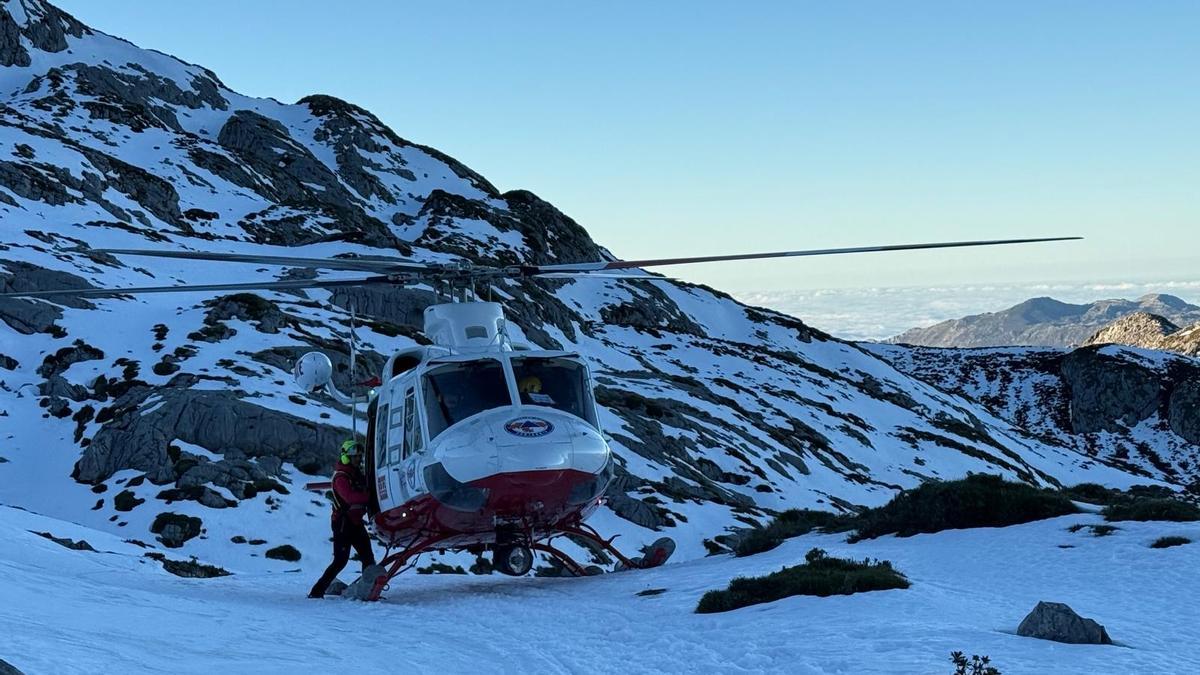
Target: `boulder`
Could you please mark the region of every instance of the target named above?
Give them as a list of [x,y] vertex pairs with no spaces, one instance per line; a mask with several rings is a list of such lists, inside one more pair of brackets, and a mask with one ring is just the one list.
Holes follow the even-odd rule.
[[1081,617],[1066,604],[1060,603],[1041,601],[1025,618],[1018,627],[1017,635],[1073,644],[1113,644],[1104,627],[1092,619]]

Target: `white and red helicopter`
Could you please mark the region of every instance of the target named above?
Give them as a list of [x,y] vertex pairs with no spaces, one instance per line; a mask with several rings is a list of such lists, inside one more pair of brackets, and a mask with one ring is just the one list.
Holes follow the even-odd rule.
[[[318,279],[106,289],[81,289],[0,294],[4,297],[111,296],[182,291],[286,290],[387,284],[398,286],[430,285],[455,301],[429,306],[424,313],[424,332],[432,345],[411,347],[392,354],[365,396],[343,394],[332,385],[332,362],[322,352],[309,352],[295,362],[294,377],[308,394],[322,389],[353,410],[366,402],[365,471],[371,494],[370,513],[374,534],[389,548],[362,595],[377,600],[391,579],[420,554],[433,550],[491,551],[495,570],[517,576],[530,571],[534,551],[546,552],[575,576],[598,573],[598,567],[581,565],[552,543],[566,535],[611,554],[623,569],[661,566],[675,549],[670,538],[659,539],[636,558],[627,557],[585,522],[600,505],[614,474],[614,458],[599,423],[588,364],[577,352],[542,349],[510,339],[502,304],[467,300],[476,286],[511,279],[598,277],[650,280],[663,278],[620,271],[691,263],[1060,241],[1077,237],[931,243],[627,261],[621,260],[542,265],[492,266],[464,262],[425,264],[396,259],[355,257],[313,258],[199,252],[109,249],[99,253],[271,265],[373,273],[358,279]],[[329,484],[309,484],[319,490]]]

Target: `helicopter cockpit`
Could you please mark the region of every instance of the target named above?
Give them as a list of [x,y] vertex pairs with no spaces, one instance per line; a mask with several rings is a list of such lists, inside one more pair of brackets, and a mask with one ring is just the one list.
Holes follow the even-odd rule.
[[594,427],[598,427],[587,369],[578,357],[561,354],[534,355],[521,353],[482,357],[431,365],[424,375],[422,385],[428,437],[431,441],[448,428],[461,421],[484,411],[507,406],[538,406],[556,409],[582,419]]

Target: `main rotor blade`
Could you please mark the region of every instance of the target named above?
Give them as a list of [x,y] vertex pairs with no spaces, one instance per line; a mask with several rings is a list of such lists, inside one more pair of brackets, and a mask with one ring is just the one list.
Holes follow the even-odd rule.
[[356,286],[383,283],[396,283],[386,276],[376,276],[357,279],[327,280],[298,280],[225,284],[198,284],[121,288],[87,288],[5,293],[0,294],[0,298],[32,298],[62,296],[85,297],[130,295],[156,293],[214,291],[258,290],[283,290]]
[[1042,238],[948,242],[823,249],[762,253],[637,260],[625,260],[585,263],[577,263],[531,266],[526,267],[527,274],[534,275],[549,272],[587,272],[683,264],[787,257],[799,257],[856,253],[984,246],[1059,241],[1083,239],[1081,237],[1054,237]]
[[551,272],[537,273],[530,275],[534,278],[549,279],[574,279],[585,278],[608,279],[635,280],[649,281],[660,280],[671,280],[674,278],[660,275],[615,274],[594,272],[578,271],[576,272]]
[[130,255],[210,261],[238,262],[295,267],[309,267],[336,270],[375,272],[404,271],[419,271],[433,269],[430,265],[398,261],[350,258],[311,258],[305,257],[183,251],[127,249],[100,249],[96,252],[118,255]]

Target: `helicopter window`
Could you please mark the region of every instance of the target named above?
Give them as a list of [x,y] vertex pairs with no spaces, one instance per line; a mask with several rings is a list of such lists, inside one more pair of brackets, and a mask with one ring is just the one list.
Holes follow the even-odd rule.
[[483,326],[469,326],[465,328],[465,334],[467,338],[488,338],[488,333],[487,328]]
[[396,400],[391,412],[391,420],[388,432],[388,449],[389,463],[394,464],[399,463],[402,458],[403,442],[405,437],[404,428],[404,421],[406,413],[405,406],[400,400]]
[[522,404],[551,407],[582,418],[594,426],[596,422],[592,398],[585,366],[574,360],[563,358],[547,358],[524,357],[511,359],[517,382]]
[[419,419],[416,409],[415,394],[414,389],[409,389],[406,396],[404,424],[404,457],[406,458],[420,451],[423,446],[423,440],[420,432]]
[[375,444],[377,455],[376,465],[379,466],[386,464],[387,456],[387,447],[386,445],[389,414],[389,405],[386,403],[379,408],[375,429],[376,433]]
[[464,419],[483,411],[512,404],[501,363],[493,359],[479,360],[448,364],[435,368],[425,375],[424,400],[427,415],[429,439],[433,439],[447,428]]

